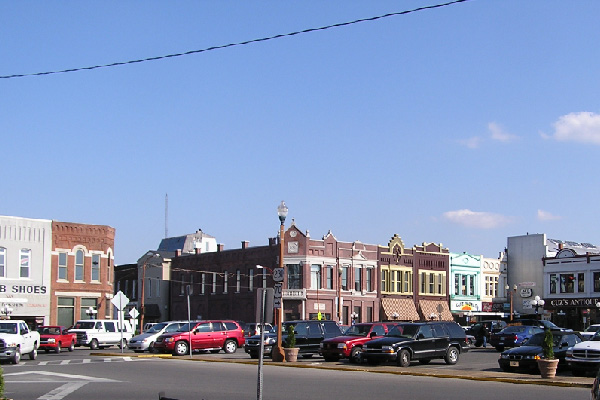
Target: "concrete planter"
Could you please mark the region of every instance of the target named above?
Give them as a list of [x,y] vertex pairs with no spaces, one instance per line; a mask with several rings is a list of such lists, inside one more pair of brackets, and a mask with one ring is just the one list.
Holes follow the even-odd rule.
[[542,378],[547,379],[551,379],[555,377],[557,368],[559,361],[558,359],[550,359],[552,360],[544,359],[538,360],[538,365]]
[[284,348],[285,358],[286,361],[289,362],[296,362],[298,357],[299,348]]

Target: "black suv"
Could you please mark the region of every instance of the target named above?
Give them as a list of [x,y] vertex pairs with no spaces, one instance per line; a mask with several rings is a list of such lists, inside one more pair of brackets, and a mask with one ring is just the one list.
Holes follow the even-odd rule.
[[467,352],[469,348],[464,329],[454,322],[423,322],[421,323],[407,323],[394,327],[385,337],[366,342],[363,348],[362,358],[372,365],[376,365],[383,362],[396,360],[398,366],[409,367],[411,360],[417,360],[424,365],[434,359],[444,359],[446,363],[452,365],[457,363],[461,352]]
[[[342,331],[336,321],[328,320],[300,320],[284,322],[282,326],[282,347],[287,337],[286,333],[290,324],[294,326],[296,341],[296,345],[299,349],[299,355],[305,358],[308,358],[319,353],[320,344],[323,340],[341,335]],[[260,351],[260,335],[256,335],[246,339],[245,350],[252,358],[258,358]],[[277,334],[276,329],[272,332],[265,332],[264,337],[264,354],[272,357],[272,350],[277,341]]]

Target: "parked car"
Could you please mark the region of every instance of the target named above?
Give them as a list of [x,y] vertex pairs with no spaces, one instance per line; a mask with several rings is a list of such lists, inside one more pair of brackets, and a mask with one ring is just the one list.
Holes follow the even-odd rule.
[[40,342],[39,349],[43,349],[47,353],[51,350],[57,353],[60,353],[62,348],[67,348],[70,352],[74,351],[76,341],[78,336],[74,333],[69,333],[67,328],[60,326],[40,326],[36,329],[40,335]]
[[[502,352],[498,361],[500,368],[504,371],[513,371],[519,369],[526,369],[532,371],[538,371],[538,366],[537,361],[543,356],[542,345],[544,340],[545,332],[535,334],[529,339],[525,345],[507,350]],[[553,337],[554,355],[559,361],[558,368],[564,368],[568,366],[565,359],[568,348],[574,346],[578,343],[582,342],[581,336],[575,332],[554,332]]]
[[133,335],[133,331],[129,321],[125,320],[94,319],[78,320],[73,327],[68,332],[77,334],[77,339],[76,346],[86,346],[93,350],[108,347],[113,345],[122,348],[126,347],[128,341]]
[[589,340],[594,336],[596,332],[600,331],[600,324],[594,324],[592,325],[591,325],[583,331],[579,333],[583,339],[584,340]]
[[566,360],[574,376],[587,376],[585,375],[600,373],[600,332],[598,332],[589,340],[577,344],[567,350]]
[[148,330],[141,334],[132,337],[128,343],[128,348],[136,353],[140,353],[145,351],[154,352],[154,344],[157,338],[162,334],[175,332],[185,324],[188,323],[183,321],[167,321],[169,322],[154,323]]
[[228,320],[209,320],[186,323],[173,333],[166,333],[159,336],[155,341],[154,348],[157,352],[171,353],[177,356],[189,354],[191,345],[192,351],[202,350],[217,353],[222,350],[226,353],[234,353],[238,347],[244,346],[245,342],[242,329],[236,321]]
[[544,332],[544,329],[538,326],[526,325],[509,325],[501,331],[491,335],[490,339],[490,343],[497,351],[501,352],[508,347],[517,347],[523,345],[536,333]]
[[474,343],[475,347],[479,347],[483,345],[482,329],[484,325],[490,335],[499,332],[507,326],[507,322],[500,320],[485,320],[476,323],[470,326],[466,331],[467,335],[472,335],[475,339]]
[[[244,331],[244,335],[246,338],[257,335],[260,335],[261,331],[260,326],[262,325],[259,323],[246,323],[243,327]],[[264,323],[265,329],[265,333],[272,332],[274,331],[274,327],[269,323]]]
[[[299,355],[304,358],[308,358],[319,353],[320,343],[326,339],[342,335],[342,331],[336,321],[328,320],[300,320],[296,321],[290,321],[282,323],[282,343],[284,343],[287,337],[286,333],[290,325],[294,326],[296,341],[296,345],[299,349]],[[253,359],[258,358],[260,354],[260,345],[261,335],[256,335],[247,339],[245,350]],[[277,340],[277,336],[276,332],[272,332],[264,334],[264,354],[272,357],[272,350]]]
[[457,324],[452,322],[435,321],[437,322],[407,323],[395,326],[386,336],[366,342],[363,347],[362,357],[371,365],[376,365],[382,362],[395,361],[399,367],[408,367],[412,360],[417,360],[424,365],[437,358],[444,359],[446,363],[452,365],[458,362],[460,354],[469,350],[464,330]]
[[350,327],[340,336],[335,337],[323,340],[320,345],[320,355],[322,355],[325,361],[336,361],[343,358],[347,358],[351,363],[357,363],[361,361],[361,356],[363,344],[373,339],[383,336],[399,323],[387,322],[372,322],[370,323],[358,323]]
[[559,327],[550,321],[538,319],[516,319],[508,325],[518,325],[537,326],[545,329],[547,328],[553,331],[564,331],[571,332],[574,330],[565,328]]

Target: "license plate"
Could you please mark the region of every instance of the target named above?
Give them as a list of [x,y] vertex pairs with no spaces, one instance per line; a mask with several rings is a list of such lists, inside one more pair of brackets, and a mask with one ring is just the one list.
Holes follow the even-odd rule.
[[510,361],[510,366],[513,367],[519,367],[519,361]]

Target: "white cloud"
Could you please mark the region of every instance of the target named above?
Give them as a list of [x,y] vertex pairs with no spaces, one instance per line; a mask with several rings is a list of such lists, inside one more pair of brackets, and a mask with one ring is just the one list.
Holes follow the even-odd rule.
[[537,216],[538,220],[543,221],[545,221],[558,220],[562,218],[561,216],[557,216],[552,214],[549,212],[538,209],[537,214]]
[[562,116],[554,123],[555,133],[552,137],[558,141],[572,141],[600,145],[600,115],[589,112],[579,112],[577,113],[572,113]]
[[512,222],[513,218],[510,217],[488,212],[479,212],[463,209],[464,210],[449,211],[444,213],[443,216],[445,219],[457,224],[472,228],[487,229],[491,229],[507,225]]
[[496,122],[491,122],[488,124],[488,128],[492,135],[491,136],[493,140],[509,143],[519,138],[515,135],[505,132]]
[[474,149],[479,147],[481,142],[481,138],[479,137],[471,137],[471,138],[464,140],[460,140],[459,143],[471,149]]

